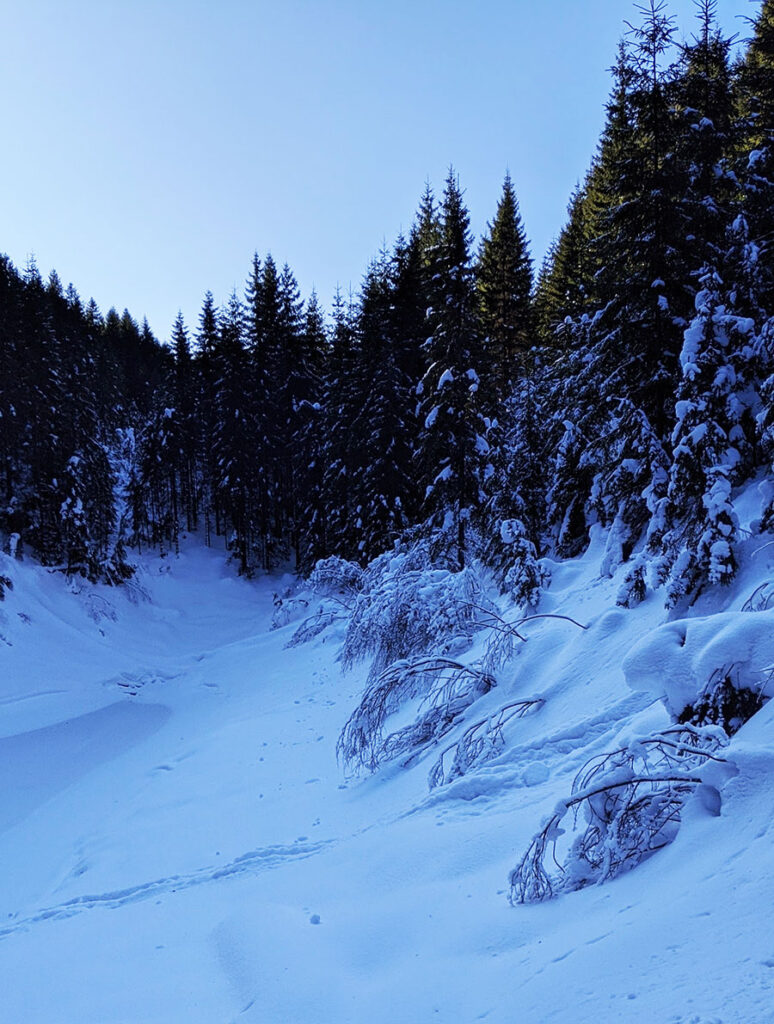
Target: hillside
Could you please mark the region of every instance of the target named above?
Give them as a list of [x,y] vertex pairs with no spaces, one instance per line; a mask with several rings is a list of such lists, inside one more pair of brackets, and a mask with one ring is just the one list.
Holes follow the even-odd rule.
[[[558,619],[535,620],[522,628],[527,639],[496,673],[497,684],[456,719],[453,730],[401,768],[399,758],[372,774],[350,777],[336,759],[336,740],[366,684],[367,661],[345,674],[338,659],[346,626],[344,617],[305,644],[287,646],[303,617],[314,612],[320,597],[299,589],[279,607],[280,628],[273,595],[295,585],[291,579],[236,580],[220,553],[186,541],[178,558],[143,557],[134,583],[121,589],[70,581],[30,562],[0,562],[14,584],[0,608],[3,655],[0,762],[6,783],[0,803],[0,984],[4,1020],[34,1024],[212,1024],[219,1021],[337,1024],[423,1022],[702,1024],[762,1024],[773,1019],[774,951],[765,919],[773,898],[774,705],[768,703],[719,751],[727,763],[688,797],[675,841],[620,877],[539,903],[509,904],[509,874],[588,759],[671,726],[658,691],[660,666],[684,664],[667,643],[677,628],[692,666],[732,653],[745,679],[774,661],[774,645],[745,649],[745,630],[765,634],[766,610],[730,618],[758,587],[774,579],[774,547],[755,535],[739,545],[740,569],[732,586],[707,593],[691,610],[691,618],[725,615],[708,625],[666,626],[663,602],[654,593],[632,611],[615,606],[622,575],[599,577],[606,537],[597,528],[583,557],[556,563],[539,611],[570,616],[586,628]],[[427,776],[440,749],[499,707],[524,698],[540,698],[546,703],[506,726],[500,751],[447,784],[429,790]],[[742,533],[761,508],[756,484],[735,501]],[[469,666],[483,655],[486,629],[453,655]],[[706,642],[723,621],[730,641],[716,649]],[[501,598],[498,612],[514,616]]]

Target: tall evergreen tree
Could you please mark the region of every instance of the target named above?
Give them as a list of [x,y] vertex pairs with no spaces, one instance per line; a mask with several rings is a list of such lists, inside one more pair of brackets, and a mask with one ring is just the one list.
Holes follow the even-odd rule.
[[687,596],[696,594],[705,584],[730,583],[736,569],[735,543],[738,537],[738,522],[730,501],[733,473],[740,456],[734,441],[744,404],[739,399],[740,379],[733,366],[734,353],[751,346],[752,322],[729,313],[722,303],[720,289],[722,285],[717,273],[706,271],[696,302],[696,315],[685,336],[681,357],[682,378],[678,392],[677,420],[672,439],[674,451],[666,500],[654,520],[653,529],[664,532],[662,546],[665,553],[661,565],[662,578],[669,574],[667,602],[671,607]]
[[174,408],[179,433],[177,463],[178,470],[181,510],[185,516],[187,531],[196,530],[198,517],[198,499],[196,477],[196,455],[197,445],[195,413],[196,390],[188,334],[181,311],[174,322],[171,340],[175,358],[174,389]]
[[763,0],[760,10],[752,25],[753,33],[738,75],[738,95],[743,119],[744,141],[742,146],[738,172],[744,191],[746,220],[749,226],[750,238],[756,249],[760,289],[759,302],[770,314],[774,305],[774,262],[771,258],[774,242],[774,0]]
[[358,385],[359,347],[356,326],[356,308],[351,296],[347,302],[337,289],[332,309],[333,323],[330,353],[323,391],[322,425],[323,437],[319,457],[322,463],[321,506],[323,513],[315,524],[319,558],[334,554],[356,560],[358,554],[351,527],[355,514],[355,501],[352,483],[359,466],[358,455],[352,443],[354,422],[360,410],[361,389]]
[[325,514],[323,506],[324,440],[323,435],[325,377],[329,355],[329,344],[322,308],[314,290],[305,307],[302,347],[305,372],[303,387],[296,396],[296,426],[293,444],[293,475],[299,496],[297,530],[294,540],[296,551],[296,564],[299,571],[306,572],[314,565],[316,555],[324,544],[324,531],[322,524]]
[[198,461],[202,468],[202,509],[204,518],[205,542],[210,546],[213,529],[216,535],[220,533],[219,507],[215,485],[217,472],[214,449],[212,443],[217,424],[218,338],[218,313],[212,293],[208,291],[205,296],[199,318],[199,327],[196,337],[197,344],[196,363],[198,390],[198,435],[197,439]]
[[682,260],[689,276],[694,274],[694,281],[686,280],[683,284],[693,297],[700,288],[699,278],[706,266],[721,267],[727,243],[727,231],[734,218],[738,182],[730,161],[736,145],[736,134],[730,63],[731,40],[723,36],[715,21],[716,0],[699,0],[699,33],[688,43],[683,45],[672,89],[678,119],[675,142],[676,160],[681,166],[685,184],[680,205],[680,220],[689,226],[685,233]]
[[413,388],[402,367],[402,339],[397,336],[393,302],[392,260],[384,253],[370,267],[363,285],[357,326],[359,359],[357,370],[359,389],[358,410],[352,426],[351,444],[359,463],[359,469],[353,481],[355,516],[354,524],[359,558],[366,562],[391,546],[409,525],[406,506],[413,488],[412,469]]
[[264,285],[265,270],[273,271],[273,261],[267,257],[267,268],[263,267],[260,259],[255,252],[245,294],[245,333],[249,367],[246,383],[245,407],[251,423],[253,456],[255,460],[255,489],[252,497],[255,513],[259,564],[265,570],[271,569],[275,543],[273,528],[274,449],[272,441],[275,420],[272,375],[274,357],[270,349],[271,340],[266,329],[268,316],[265,298],[271,282]]
[[594,174],[591,170],[583,186],[574,189],[567,211],[567,221],[558,238],[552,245],[540,269],[536,283],[534,301],[534,316],[536,330],[544,346],[561,349],[561,325],[569,318],[577,318],[587,309],[592,292],[596,265],[593,259],[591,242],[593,237],[590,184]]
[[480,248],[476,270],[480,305],[480,320],[483,339],[480,370],[487,394],[482,396],[484,403],[489,405],[490,415],[497,415],[497,407],[509,393],[512,382],[523,373],[527,353],[535,341],[531,298],[532,284],[532,264],[525,231],[521,220],[515,191],[509,174],[507,173],[494,220],[489,226]]
[[435,270],[434,262],[442,239],[443,229],[441,215],[430,183],[426,182],[412,230],[412,240],[416,247],[419,254],[420,263],[425,273],[425,287],[430,290]]
[[484,553],[486,560],[494,569],[502,584],[517,591],[517,600],[535,604],[535,587],[541,577],[535,561],[544,544],[547,474],[545,438],[543,432],[545,409],[544,373],[537,354],[534,350],[523,363],[521,374],[500,410],[500,420],[496,434],[497,443],[492,446],[492,473],[485,482],[486,501],[485,516],[486,542]]
[[430,304],[430,282],[427,275],[425,261],[429,257],[423,253],[420,230],[413,230],[407,239],[400,235],[395,243],[388,271],[390,282],[390,306],[389,315],[395,351],[399,366],[413,392],[428,368],[424,344],[427,334],[427,311]]
[[[580,486],[593,487],[594,512],[603,522],[614,523],[606,567],[629,555],[665,485],[668,460],[665,444],[671,432],[673,387],[676,377],[680,330],[686,326],[687,297],[681,283],[686,279],[678,245],[686,230],[678,206],[684,183],[676,166],[674,120],[670,97],[671,68],[662,63],[670,48],[674,25],[664,12],[664,4],[651,1],[629,44],[621,49],[597,175],[597,188],[602,232],[594,245],[600,268],[595,277],[593,301],[598,305],[594,317],[578,320],[571,345],[583,349],[575,386],[580,398],[580,419],[573,428],[580,431],[584,449],[577,463],[576,487],[562,485],[574,508]],[[566,527],[569,509],[556,509]],[[557,420],[567,420],[559,407]]]
[[240,574],[248,574],[253,570],[252,555],[253,522],[251,501],[254,465],[251,443],[252,437],[250,418],[246,412],[244,383],[247,378],[247,355],[244,345],[244,307],[237,294],[233,292],[220,320],[216,363],[218,376],[216,384],[216,421],[213,443],[216,459],[216,487],[219,503],[230,526],[227,546],[236,554]]
[[469,218],[454,171],[450,170],[446,180],[442,206],[442,229],[436,257],[431,320],[432,332],[426,344],[430,365],[419,387],[421,429],[417,458],[419,477],[425,489],[425,516],[435,547],[461,569],[469,557],[472,523],[484,500],[482,487],[489,448],[486,438],[487,427],[479,407],[480,378],[476,367],[480,356],[481,338],[471,251]]
[[284,558],[291,554],[298,560],[300,506],[304,503],[300,482],[294,475],[293,456],[294,439],[300,427],[298,406],[310,389],[308,380],[309,368],[305,365],[303,347],[303,306],[297,282],[289,266],[284,263],[279,279],[279,330],[277,338],[277,376],[271,385],[278,395],[277,432],[275,442],[277,494],[276,513],[278,535],[282,540]]

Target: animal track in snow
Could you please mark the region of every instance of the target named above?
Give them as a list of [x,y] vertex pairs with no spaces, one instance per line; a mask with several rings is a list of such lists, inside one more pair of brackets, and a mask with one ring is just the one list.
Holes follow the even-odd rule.
[[103,893],[78,896],[51,907],[43,908],[29,916],[0,929],[0,940],[20,931],[28,931],[32,926],[43,922],[63,920],[92,909],[120,909],[127,905],[157,896],[185,891],[194,887],[244,875],[254,875],[280,866],[288,861],[305,859],[315,855],[331,845],[334,841],[307,842],[298,840],[291,845],[275,845],[253,850],[241,855],[225,865],[207,867],[188,874],[174,875]]

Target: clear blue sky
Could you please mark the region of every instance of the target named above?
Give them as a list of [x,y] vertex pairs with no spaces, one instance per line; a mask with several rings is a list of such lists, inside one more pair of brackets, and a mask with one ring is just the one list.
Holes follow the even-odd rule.
[[[0,246],[20,267],[33,251],[44,274],[53,268],[104,309],[126,306],[166,339],[178,307],[193,325],[208,288],[219,303],[244,282],[254,249],[290,263],[306,296],[314,284],[327,307],[336,284],[357,287],[369,259],[411,221],[426,178],[440,193],[449,164],[457,168],[477,234],[493,215],[506,167],[511,171],[536,263],[562,225],[569,193],[589,162],[601,128],[617,42],[635,8],[626,0],[212,0],[29,0],[4,5],[0,46],[4,86],[0,172]],[[738,14],[755,15],[760,5],[749,0],[719,0],[720,21],[729,32],[748,33]],[[671,0],[683,33],[695,26],[692,0]]]

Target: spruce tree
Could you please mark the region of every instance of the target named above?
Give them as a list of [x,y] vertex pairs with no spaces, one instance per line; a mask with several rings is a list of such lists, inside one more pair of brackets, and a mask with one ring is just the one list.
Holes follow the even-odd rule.
[[262,514],[263,552],[264,565],[268,568],[280,563],[285,557],[283,532],[285,528],[285,517],[283,507],[284,462],[283,458],[285,431],[284,417],[287,362],[284,347],[284,333],[280,274],[270,252],[264,259],[259,295],[260,304],[257,317],[258,334],[253,356],[255,366],[263,381],[258,387],[262,408],[259,413],[264,452],[261,462],[262,482],[262,499],[265,503],[265,510]]
[[217,360],[218,340],[218,313],[212,293],[208,291],[205,296],[199,318],[199,328],[197,334],[196,369],[198,389],[198,432],[197,441],[198,461],[202,468],[202,509],[204,518],[205,542],[209,547],[211,543],[213,530],[217,536],[220,532],[220,509],[217,499],[216,481],[217,469],[212,441],[215,434],[217,419],[217,392],[218,370]]
[[427,370],[427,361],[424,345],[427,335],[427,311],[430,304],[430,283],[427,278],[425,261],[428,256],[423,253],[420,230],[414,229],[406,239],[401,234],[397,239],[392,252],[388,270],[390,289],[390,308],[389,312],[394,348],[399,366],[413,393]]
[[313,566],[318,553],[324,545],[324,530],[322,526],[325,515],[323,504],[324,442],[323,436],[325,379],[329,354],[329,342],[322,308],[314,290],[306,304],[302,343],[304,370],[303,390],[296,397],[296,423],[293,444],[293,475],[299,496],[297,530],[294,542],[296,549],[296,563],[298,571],[308,572]]
[[532,265],[526,236],[519,212],[518,203],[511,179],[507,173],[494,220],[489,226],[480,248],[476,270],[480,307],[480,321],[483,340],[480,370],[484,390],[489,393],[481,398],[489,405],[490,415],[497,415],[497,407],[509,393],[512,382],[523,373],[527,354],[534,341],[531,297],[532,285]]
[[175,460],[178,469],[181,511],[185,516],[187,531],[196,530],[198,515],[198,505],[196,459],[195,385],[192,360],[187,332],[182,314],[178,312],[173,328],[171,340],[175,358],[174,381],[174,407],[179,430],[178,449]]
[[10,260],[5,256],[0,256],[0,369],[0,529],[8,536],[20,537],[23,531],[23,514],[20,507],[22,486],[25,473],[25,458],[24,449],[27,424],[22,373],[24,354],[22,343],[20,318],[21,312],[21,282]]
[[681,258],[691,280],[685,280],[684,285],[693,297],[700,288],[699,279],[707,266],[721,267],[727,243],[727,232],[735,217],[738,185],[730,160],[736,146],[736,132],[731,84],[730,54],[731,40],[724,37],[715,22],[715,0],[702,0],[699,4],[699,32],[689,43],[683,45],[672,88],[673,100],[678,118],[675,135],[675,153],[685,182],[680,207],[680,220],[687,225]]
[[534,300],[534,318],[536,331],[543,345],[552,348],[563,348],[562,339],[567,340],[561,328],[565,320],[579,317],[587,308],[593,289],[593,280],[596,267],[592,257],[592,238],[590,182],[594,172],[589,172],[584,186],[575,187],[567,211],[567,221],[558,238],[551,246],[537,277]]
[[[575,463],[575,487],[569,477],[562,486],[571,507],[555,507],[554,518],[565,532],[571,508],[577,509],[577,495],[583,486],[598,518],[613,525],[610,550],[605,557],[605,571],[611,571],[616,561],[628,557],[665,485],[668,463],[665,446],[671,431],[674,387],[681,329],[686,326],[687,297],[682,284],[686,276],[678,245],[685,232],[679,201],[685,186],[675,159],[675,123],[670,97],[671,67],[662,63],[670,48],[674,28],[661,3],[651,0],[631,40],[621,48],[595,182],[600,233],[593,247],[600,267],[594,278],[594,316],[580,318],[570,330],[570,346],[578,351],[578,373],[574,383],[580,415],[572,427],[584,450],[564,463],[563,473]],[[576,448],[562,424],[568,419],[558,402],[554,430],[565,433],[561,448],[567,453]]]
[[[270,339],[266,329],[268,316],[265,299],[270,283],[265,287],[264,276],[266,270],[255,252],[245,294],[245,336],[249,366],[245,392],[245,406],[251,422],[255,463],[255,480],[252,498],[255,514],[256,542],[258,546],[258,560],[262,568],[267,571],[272,567],[275,544],[273,525],[274,450],[272,440],[274,436],[274,403],[271,378],[274,357],[270,349]],[[267,268],[273,270],[273,261],[267,257]]]
[[330,353],[323,390],[322,439],[319,457],[322,463],[321,504],[322,513],[315,529],[318,558],[334,554],[350,559],[358,558],[357,544],[353,536],[352,525],[355,515],[355,498],[352,482],[359,468],[359,457],[353,442],[353,424],[360,411],[361,389],[358,380],[359,350],[355,305],[351,297],[346,301],[337,289],[332,310],[333,324]]
[[412,468],[413,389],[401,366],[402,340],[396,335],[390,258],[384,253],[370,267],[363,285],[357,325],[359,358],[356,378],[359,384],[358,412],[353,422],[351,438],[353,453],[357,453],[359,469],[353,481],[354,526],[359,559],[366,562],[390,547],[409,525],[406,506],[413,488]]
[[480,381],[477,367],[480,357],[481,337],[471,253],[469,218],[455,174],[450,169],[443,194],[441,237],[437,249],[427,352],[430,365],[419,387],[421,429],[417,457],[419,478],[423,485],[425,522],[436,551],[460,569],[468,561],[473,521],[484,500],[482,488],[489,450],[486,438],[487,425],[481,413],[478,396]]
[[484,551],[485,560],[493,567],[500,582],[519,603],[536,604],[536,588],[544,578],[535,561],[544,547],[547,472],[544,430],[545,406],[544,374],[537,351],[533,351],[524,362],[521,375],[515,383],[513,392],[501,407],[497,434],[500,440],[492,446],[492,473],[485,482],[486,503],[484,521],[487,536]]
[[253,456],[251,422],[245,408],[245,394],[244,383],[247,378],[247,355],[244,345],[244,307],[237,294],[233,292],[220,320],[216,362],[217,371],[216,394],[216,420],[213,440],[216,462],[216,476],[215,485],[219,504],[230,527],[226,546],[235,553],[240,574],[249,575],[253,569],[252,554],[253,523],[251,498],[255,465]]
[[739,391],[740,382],[733,365],[735,353],[751,344],[752,323],[729,312],[722,303],[720,277],[709,269],[702,278],[702,289],[696,297],[696,316],[686,332],[681,357],[682,377],[677,398],[677,420],[672,439],[674,451],[666,499],[653,527],[663,532],[662,546],[665,553],[661,563],[662,579],[668,575],[667,604],[672,607],[684,598],[698,593],[705,584],[730,583],[736,569],[735,545],[738,534],[738,522],[730,501],[733,472],[741,457],[734,442],[743,405]]
[[774,240],[774,0],[763,0],[760,11],[753,22],[753,33],[738,75],[737,93],[743,119],[742,130],[744,137],[738,169],[744,192],[744,209],[752,244],[755,248],[760,289],[759,302],[770,316],[774,305],[774,262],[771,257]]
[[432,283],[435,272],[435,260],[441,244],[443,231],[441,215],[431,185],[427,182],[420,201],[412,230],[411,240],[418,252],[420,264],[424,273],[424,283],[427,293],[432,289]]
[[299,518],[303,500],[302,481],[294,475],[294,440],[301,423],[298,413],[300,403],[310,391],[309,374],[311,369],[306,366],[303,345],[303,306],[297,282],[288,264],[284,264],[279,279],[279,330],[277,338],[278,352],[277,375],[271,385],[278,395],[278,414],[275,456],[277,471],[277,531],[282,540],[283,557],[292,554],[297,562],[299,554]]

